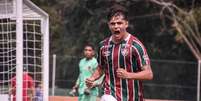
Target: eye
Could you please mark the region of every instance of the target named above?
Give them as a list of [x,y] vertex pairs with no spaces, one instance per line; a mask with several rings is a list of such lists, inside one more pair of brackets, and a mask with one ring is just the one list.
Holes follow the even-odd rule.
[[113,22],[111,22],[110,25],[115,25],[115,23]]
[[122,22],[117,22],[118,25],[122,24]]

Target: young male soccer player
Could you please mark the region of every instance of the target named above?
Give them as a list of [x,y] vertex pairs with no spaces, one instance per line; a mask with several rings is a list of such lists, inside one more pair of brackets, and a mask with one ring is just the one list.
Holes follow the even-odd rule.
[[129,26],[128,20],[127,13],[126,9],[122,6],[118,4],[111,7],[110,11],[108,15],[108,25],[112,35],[101,42],[99,46],[98,57],[98,61],[99,65],[97,69],[90,78],[86,79],[87,87],[91,87],[94,81],[99,78],[102,74],[105,74],[104,89],[104,95],[102,100],[105,101],[111,101],[110,99],[108,100],[103,98],[105,97],[113,99],[113,97],[118,101],[144,101],[143,97],[142,80],[150,80],[154,77],[153,76],[152,70],[150,64],[150,60],[143,44],[134,36],[128,32],[127,33],[128,24]]
[[98,92],[98,87],[97,87],[100,83],[102,81],[101,78],[99,82],[94,82],[91,87],[87,87],[85,82],[86,78],[88,78],[93,74],[96,69],[98,65],[96,58],[94,56],[94,48],[91,44],[87,44],[86,46],[85,44],[84,51],[84,56],[85,56],[84,58],[80,60],[79,65],[79,69],[80,73],[77,81],[74,87],[73,86],[74,92],[76,88],[78,88],[78,92],[79,96],[78,101],[96,101],[98,94],[99,90]]

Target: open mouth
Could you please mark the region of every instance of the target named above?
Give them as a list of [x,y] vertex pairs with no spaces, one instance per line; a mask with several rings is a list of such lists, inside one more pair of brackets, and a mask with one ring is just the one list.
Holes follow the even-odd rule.
[[119,34],[121,32],[119,31],[114,31],[114,34]]

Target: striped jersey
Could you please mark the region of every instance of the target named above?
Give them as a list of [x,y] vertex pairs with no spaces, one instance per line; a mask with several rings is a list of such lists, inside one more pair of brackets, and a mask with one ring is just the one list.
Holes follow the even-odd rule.
[[142,66],[147,64],[151,64],[148,56],[146,50],[141,42],[134,36],[130,34],[124,40],[117,44],[113,43],[112,41],[112,37],[109,37],[104,40],[99,44],[98,57],[98,61],[99,65],[104,71],[105,75],[104,90],[104,94],[109,94],[113,96],[118,100],[116,101],[143,101],[142,83],[140,80],[122,79],[118,78],[116,72],[117,68],[122,68],[129,72],[138,72],[142,70]]

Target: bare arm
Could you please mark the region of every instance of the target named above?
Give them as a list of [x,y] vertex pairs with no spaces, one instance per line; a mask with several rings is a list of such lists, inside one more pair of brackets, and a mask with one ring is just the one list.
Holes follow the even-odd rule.
[[98,79],[102,76],[103,72],[102,68],[101,67],[97,67],[97,68],[90,78],[93,78],[94,80],[94,81]]
[[103,72],[102,68],[101,67],[97,67],[97,68],[90,78],[87,78],[86,80],[86,84],[89,88],[93,87],[94,81],[98,79],[102,76]]
[[153,79],[153,73],[151,68],[150,65],[144,65],[142,68],[143,70],[139,72],[133,73],[135,72],[128,72],[125,70],[121,68],[120,67],[117,71],[117,75],[119,78],[128,79],[144,80],[149,80]]

